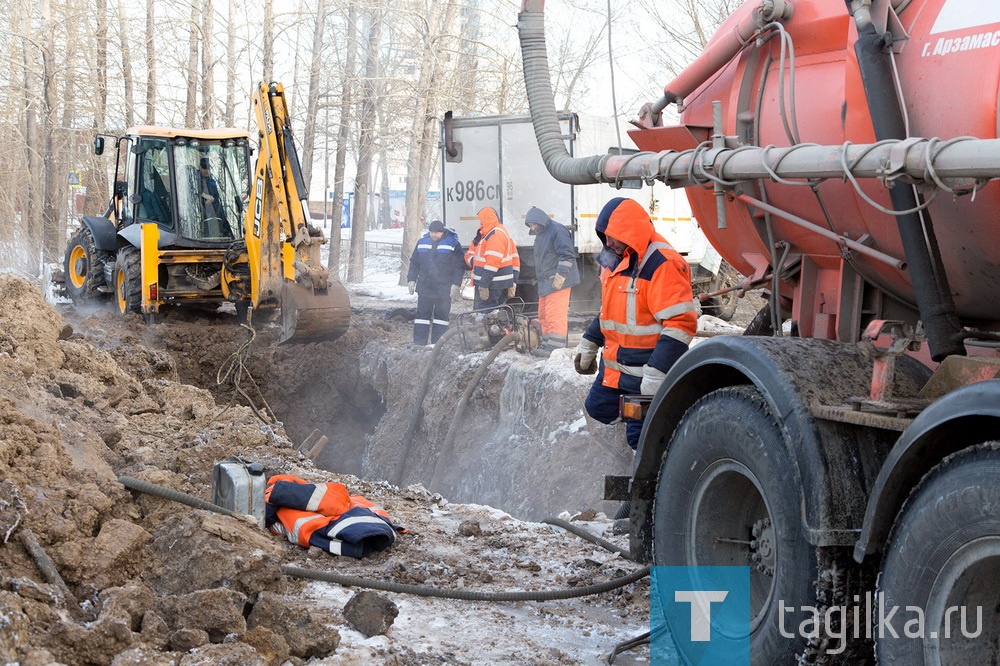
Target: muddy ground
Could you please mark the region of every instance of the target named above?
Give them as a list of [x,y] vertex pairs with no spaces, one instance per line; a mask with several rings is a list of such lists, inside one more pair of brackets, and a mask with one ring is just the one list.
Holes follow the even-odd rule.
[[[281,564],[409,584],[491,591],[563,588],[605,581],[635,570],[635,564],[556,528],[528,521],[554,515],[592,520],[580,523],[627,549],[626,538],[613,535],[606,514],[616,506],[600,500],[603,474],[627,472],[631,461],[620,431],[587,421],[580,407],[590,379],[573,374],[568,349],[544,360],[506,351],[487,368],[463,410],[456,409],[487,352],[445,347],[436,358],[429,348],[409,348],[410,323],[384,319],[384,311],[355,312],[349,332],[336,342],[290,347],[274,346],[276,329],[259,322],[253,334],[224,313],[170,312],[154,326],[101,309],[87,313],[47,304],[38,289],[23,278],[0,276],[0,660],[22,664],[478,664],[596,664],[614,645],[643,631],[649,617],[648,583],[644,580],[596,597],[547,603],[454,601],[379,592],[399,612],[391,629],[369,636],[345,617],[345,608],[361,589],[284,576]],[[117,479],[124,475],[209,501],[213,465],[236,455],[261,463],[267,475],[289,473],[314,482],[339,481],[385,508],[396,523],[409,530],[388,550],[361,561],[300,549],[245,522],[126,489]],[[297,448],[315,429],[330,439],[313,464]],[[53,561],[47,577],[32,541]],[[643,663],[649,656],[641,651],[615,663]],[[412,420],[419,401],[424,418]]]

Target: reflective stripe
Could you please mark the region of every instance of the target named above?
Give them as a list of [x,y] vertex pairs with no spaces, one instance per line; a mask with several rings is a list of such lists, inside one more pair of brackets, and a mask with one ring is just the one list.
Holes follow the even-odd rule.
[[334,555],[338,555],[338,556],[342,554],[342,542],[338,540],[330,540],[328,546],[328,552]]
[[314,489],[307,502],[305,508],[305,510],[313,512],[317,511],[322,500],[326,493],[327,489],[326,484],[321,484],[314,485]]
[[504,255],[500,252],[492,250],[488,250],[483,253],[484,258],[486,256],[494,256],[498,257],[502,259],[504,258]]
[[308,545],[306,544],[301,544],[299,538],[300,528],[313,520],[324,517],[314,514],[304,516],[296,520],[289,536],[289,540],[302,545]]
[[682,330],[674,328],[665,328],[661,336],[674,339],[686,345],[690,344],[694,336]]
[[664,309],[654,314],[654,317],[658,320],[665,320],[670,319],[678,315],[690,312],[697,312],[693,301],[689,302],[679,303]]
[[634,325],[634,316],[632,324],[624,324],[610,320],[600,319],[600,325],[601,329],[629,335],[641,336],[654,335],[663,335],[665,327],[658,323],[642,326]]
[[357,516],[348,517],[336,522],[334,526],[328,531],[327,536],[331,538],[337,537],[341,532],[350,527],[363,524],[377,524],[380,528],[384,528],[387,524],[382,519],[371,515]]
[[[661,249],[673,249],[668,243],[658,241],[649,243],[638,266],[634,270],[626,290],[628,295],[626,306],[626,323],[631,326],[635,326],[637,322],[637,294],[638,290],[636,286],[637,277],[641,272],[645,264],[654,253]],[[639,333],[637,335],[648,334],[654,334],[651,332]]]
[[488,265],[486,265],[482,267],[483,269],[488,271],[495,272],[499,271],[501,267],[496,267]]
[[604,361],[606,367],[631,376],[638,377],[643,377],[643,366],[627,366],[605,358]]
[[564,261],[559,261],[556,266],[568,267],[572,266],[574,262]]
[[433,319],[432,322],[435,325],[445,326],[447,327],[450,323],[448,320]]
[[426,319],[414,319],[414,324],[421,325],[428,325],[431,323],[430,320]]

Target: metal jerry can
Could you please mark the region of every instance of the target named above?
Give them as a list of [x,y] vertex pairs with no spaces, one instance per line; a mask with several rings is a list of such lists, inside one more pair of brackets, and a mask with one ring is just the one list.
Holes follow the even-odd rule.
[[264,528],[265,506],[265,478],[263,465],[238,458],[234,458],[218,463],[214,467],[212,477],[212,503],[238,513],[251,515],[257,518],[260,527]]

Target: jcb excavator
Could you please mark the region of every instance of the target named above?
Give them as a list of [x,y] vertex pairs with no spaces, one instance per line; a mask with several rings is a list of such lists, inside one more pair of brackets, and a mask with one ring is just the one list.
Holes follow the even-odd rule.
[[[336,339],[349,328],[350,306],[347,291],[321,264],[320,248],[326,241],[321,230],[309,224],[305,203],[307,192],[293,138],[282,84],[261,83],[252,98],[261,140],[255,166],[250,170],[250,135],[237,129],[185,130],[147,126],[133,127],[116,140],[117,156],[114,192],[105,216],[86,216],[70,238],[65,255],[65,291],[76,303],[113,293],[120,313],[137,312],[151,322],[163,304],[233,302],[242,318],[252,306],[255,319],[280,317],[282,328],[279,343]],[[97,154],[103,153],[104,141],[100,136],[94,141]]]

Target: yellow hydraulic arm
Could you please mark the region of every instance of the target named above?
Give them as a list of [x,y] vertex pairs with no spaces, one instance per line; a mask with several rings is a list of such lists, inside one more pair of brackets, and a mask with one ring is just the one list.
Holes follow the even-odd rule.
[[245,222],[245,236],[251,276],[251,303],[256,310],[280,308],[283,332],[279,342],[333,339],[340,336],[349,326],[350,306],[346,290],[322,265],[320,249],[325,240],[321,230],[310,225],[305,201],[309,195],[303,179],[282,84],[261,82],[253,96],[253,106],[260,134],[260,144]]

